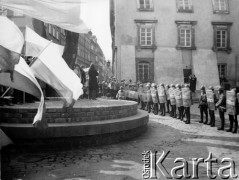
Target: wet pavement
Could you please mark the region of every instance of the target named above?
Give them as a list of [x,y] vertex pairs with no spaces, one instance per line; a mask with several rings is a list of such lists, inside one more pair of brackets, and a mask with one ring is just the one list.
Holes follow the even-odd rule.
[[[63,144],[61,149],[43,149],[29,150],[22,148],[9,148],[8,151],[1,152],[1,170],[2,180],[9,179],[49,180],[61,179],[68,180],[129,180],[142,179],[143,162],[142,161],[142,152],[147,150],[156,151],[160,154],[164,151],[170,151],[164,162],[165,167],[170,171],[175,166],[174,159],[180,157],[189,162],[189,173],[192,173],[192,158],[202,158],[206,159],[211,151],[214,158],[218,158],[219,164],[213,164],[213,173],[217,175],[218,169],[222,166],[221,159],[225,157],[230,158],[235,162],[236,173],[239,174],[239,134],[234,134],[223,131],[217,131],[216,127],[212,127],[198,123],[199,119],[196,112],[192,117],[191,125],[188,125],[179,120],[169,117],[155,116],[151,112],[147,132],[138,137],[121,143],[102,146],[90,147],[65,147]],[[209,179],[207,176],[207,164],[203,163],[199,165],[199,179]],[[157,170],[158,178],[167,179],[161,175]],[[219,126],[219,121],[217,118],[216,126]],[[197,105],[194,105],[197,112]],[[193,106],[191,111],[194,112]]]

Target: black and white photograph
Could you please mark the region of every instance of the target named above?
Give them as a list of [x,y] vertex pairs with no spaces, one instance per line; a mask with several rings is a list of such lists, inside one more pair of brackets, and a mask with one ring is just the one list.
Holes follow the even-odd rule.
[[239,107],[239,0],[0,0],[0,180],[135,180],[154,179],[165,180],[169,179],[230,180],[239,180],[239,127],[238,123]]

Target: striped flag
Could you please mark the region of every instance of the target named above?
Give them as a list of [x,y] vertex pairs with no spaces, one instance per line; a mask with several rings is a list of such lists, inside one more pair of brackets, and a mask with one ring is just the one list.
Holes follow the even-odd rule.
[[33,95],[34,96],[40,99],[40,101],[37,113],[34,118],[33,123],[34,126],[38,128],[46,128],[47,124],[43,117],[44,109],[45,109],[43,92],[42,91],[34,75],[27,64],[23,58],[22,59],[21,57],[19,62],[15,67],[15,69],[13,74],[14,78],[14,82],[12,82],[8,74],[6,73],[0,73],[0,84],[6,86],[23,91]]
[[74,71],[69,68],[65,61],[62,57],[63,51],[63,47],[47,40],[39,36],[39,35],[29,28],[27,28],[25,37],[26,45],[26,55],[29,56],[28,51],[31,55],[38,56],[36,60],[32,63],[31,68],[36,77],[53,87],[58,93],[60,95],[64,98],[66,102],[65,106],[69,107],[73,105],[75,101],[79,98],[79,96],[83,94],[83,89],[82,91],[83,85],[81,84],[81,80],[74,72]]
[[[44,107],[44,97],[41,89],[34,75],[26,63],[24,59],[20,57],[20,53],[21,53],[24,41],[23,35],[17,26],[11,21],[8,18],[0,16],[0,22],[1,26],[0,31],[0,66],[1,70],[0,75],[0,84],[6,86],[26,92],[40,99],[40,102],[36,116],[34,118],[33,125],[39,128],[43,128],[47,127],[47,123],[45,122],[43,117]],[[11,78],[8,73],[6,73],[10,71],[12,75],[11,74]]]
[[11,10],[19,12],[32,17],[40,20],[44,22],[56,25],[62,28],[73,32],[80,33],[88,33],[89,30],[85,24],[81,19],[80,16],[81,0],[43,0],[45,1],[39,0],[0,0],[0,5]]

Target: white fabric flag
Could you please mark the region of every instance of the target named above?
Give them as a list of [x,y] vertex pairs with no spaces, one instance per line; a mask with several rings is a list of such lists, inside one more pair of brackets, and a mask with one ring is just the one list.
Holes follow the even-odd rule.
[[29,28],[27,28],[25,37],[26,45],[26,55],[38,56],[37,60],[30,67],[35,75],[37,77],[51,86],[62,96],[65,98],[66,102],[65,106],[71,106],[83,93],[81,81],[79,77],[69,68],[65,61],[62,57],[63,51],[63,47],[47,40],[41,37]]
[[47,123],[43,117],[44,109],[45,109],[43,92],[42,92],[41,88],[34,75],[27,64],[23,58],[22,59],[21,57],[19,62],[15,67],[15,69],[13,74],[14,78],[14,82],[12,82],[9,76],[9,74],[5,73],[0,73],[0,84],[6,86],[14,88],[28,93],[40,99],[40,101],[37,113],[34,118],[33,123],[34,126],[40,128],[45,128],[47,127]]
[[81,0],[26,0],[0,0],[0,5],[4,7],[24,14],[43,21],[47,23],[53,24],[58,26],[64,29],[78,33],[88,33],[89,30],[80,17],[80,12]]
[[64,50],[64,46],[59,45],[49,41],[50,40],[45,39],[40,36],[34,31],[31,28],[27,27],[26,26],[25,35],[25,54],[28,56],[38,57],[44,49],[45,48],[50,44],[48,43],[52,43],[58,51],[60,55],[63,55]]
[[[44,128],[47,127],[47,123],[45,122],[43,117],[44,107],[44,97],[41,89],[34,75],[27,64],[26,64],[25,60],[20,57],[20,54],[22,50],[24,42],[24,38],[20,30],[12,21],[5,17],[0,16],[0,22],[1,26],[0,31],[0,69],[4,71],[0,73],[0,84],[6,86],[14,88],[28,93],[39,98],[40,102],[36,116],[34,118],[33,125],[40,128]],[[12,71],[12,77],[10,77],[8,73],[5,73],[9,70]]]

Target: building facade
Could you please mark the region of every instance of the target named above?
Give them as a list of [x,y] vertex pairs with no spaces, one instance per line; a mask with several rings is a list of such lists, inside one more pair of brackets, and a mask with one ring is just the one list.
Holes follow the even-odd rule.
[[92,32],[87,33],[89,34],[79,34],[79,38],[78,51],[77,55],[76,64],[78,64],[84,67],[84,68],[88,68],[92,62],[94,64],[96,68],[99,73],[99,81],[102,81],[104,78],[104,74],[103,70],[105,65],[106,67],[106,62],[104,54],[102,50],[97,41],[96,35],[95,37],[92,33]]
[[110,6],[111,30],[112,35],[113,65],[114,72],[117,78],[136,81],[163,83],[180,83],[187,82],[188,76],[192,73],[196,75],[197,79],[197,87],[203,85],[210,86],[208,85],[219,86],[219,76],[225,76],[231,85],[237,84],[239,80],[239,73],[236,72],[239,70],[239,22],[239,0],[140,0],[134,0],[130,1],[124,0],[110,0]]

